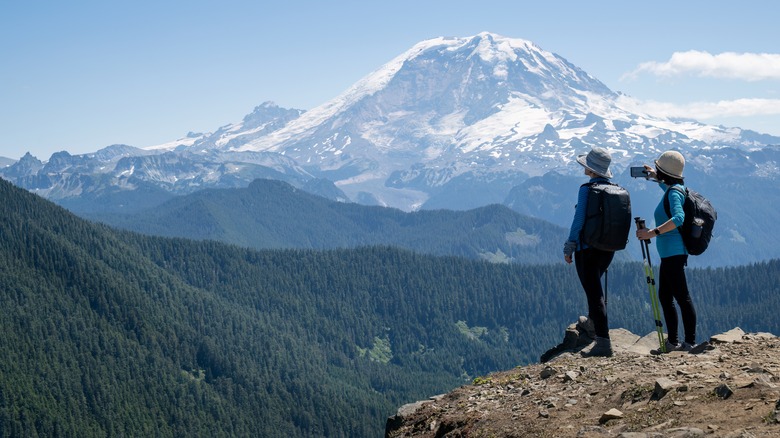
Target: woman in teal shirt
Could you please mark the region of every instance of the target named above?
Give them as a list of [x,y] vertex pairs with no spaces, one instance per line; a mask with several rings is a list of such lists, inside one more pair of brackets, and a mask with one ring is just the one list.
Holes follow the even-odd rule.
[[[688,289],[685,271],[688,255],[678,227],[682,225],[685,217],[683,206],[685,197],[683,181],[684,157],[677,151],[666,151],[655,162],[656,168],[645,165],[649,179],[656,179],[665,194],[654,213],[656,228],[637,230],[636,235],[640,240],[648,240],[655,237],[660,258],[658,298],[664,313],[668,336],[666,342],[666,351],[689,351],[695,346],[696,330],[696,312]],[[677,312],[673,301],[679,306],[685,334],[684,343],[679,341]],[[668,198],[671,217],[667,214],[664,204],[664,198]],[[680,187],[682,191],[671,188],[675,186]]]

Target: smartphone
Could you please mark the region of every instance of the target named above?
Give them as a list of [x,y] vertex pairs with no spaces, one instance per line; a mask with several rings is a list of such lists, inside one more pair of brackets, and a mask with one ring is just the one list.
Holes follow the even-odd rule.
[[636,178],[642,177],[646,178],[648,176],[647,171],[644,167],[631,167],[630,170],[630,176]]

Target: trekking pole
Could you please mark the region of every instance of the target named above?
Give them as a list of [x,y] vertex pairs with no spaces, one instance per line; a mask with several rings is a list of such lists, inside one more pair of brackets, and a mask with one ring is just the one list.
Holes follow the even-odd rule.
[[604,299],[605,309],[607,305],[607,301],[608,281],[608,270],[607,268],[604,272]]
[[[665,344],[663,334],[663,325],[661,321],[660,309],[650,257],[650,252],[649,247],[650,241],[647,239],[640,241],[643,259],[643,265],[650,295],[652,309],[659,341],[660,351],[666,353]],[[635,217],[635,221],[637,230],[646,228],[644,220],[639,217]]]

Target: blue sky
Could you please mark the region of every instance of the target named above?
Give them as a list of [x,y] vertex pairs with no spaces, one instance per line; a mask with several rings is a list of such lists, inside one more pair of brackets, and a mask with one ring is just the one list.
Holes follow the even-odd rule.
[[564,2],[396,0],[390,1],[234,1],[96,1],[0,0],[0,156],[18,158],[28,151],[42,160],[63,149],[73,154],[92,152],[117,142],[142,147],[173,141],[190,131],[207,132],[240,120],[260,103],[271,100],[284,107],[310,109],[334,98],[362,77],[423,40],[440,36],[471,36],[483,31],[530,40],[546,50],[557,53],[611,87],[641,100],[658,112],[780,135],[780,7],[773,2],[681,1],[628,2],[624,1]]

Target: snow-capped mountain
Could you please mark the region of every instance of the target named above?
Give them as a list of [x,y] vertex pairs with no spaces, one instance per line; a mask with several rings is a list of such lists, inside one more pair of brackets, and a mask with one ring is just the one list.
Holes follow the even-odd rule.
[[184,138],[160,145],[152,146],[144,149],[155,151],[187,150],[191,152],[205,152],[218,149],[226,150],[235,149],[240,149],[244,144],[267,135],[285,126],[288,122],[297,118],[305,111],[281,108],[272,102],[265,102],[257,107],[240,122],[223,126],[213,133],[204,134],[191,132]]
[[449,184],[466,176],[479,181],[501,179],[517,182],[517,175],[539,176],[553,169],[567,172],[574,157],[596,144],[610,149],[618,171],[640,157],[654,156],[671,147],[690,152],[717,146],[753,147],[780,140],[735,128],[716,127],[692,121],[662,119],[630,110],[636,106],[629,97],[613,92],[595,78],[553,53],[547,52],[528,41],[483,33],[470,38],[438,38],[422,42],[355,84],[342,95],[290,121],[282,128],[244,142],[233,141],[224,147],[229,150],[276,152],[293,159],[312,174],[331,179],[354,200],[375,198],[378,203],[408,209],[418,208]]
[[[665,149],[680,149],[688,161],[685,173],[706,184],[721,184],[732,179],[745,183],[734,187],[744,205],[722,215],[719,225],[735,242],[749,246],[751,238],[762,243],[759,233],[776,220],[776,212],[767,208],[778,195],[763,188],[776,187],[780,169],[780,138],[740,129],[708,125],[691,120],[666,119],[642,113],[631,98],[613,90],[563,58],[528,41],[483,33],[467,38],[437,38],[421,42],[355,84],[339,96],[309,111],[282,108],[266,101],[239,122],[223,126],[212,133],[190,133],[184,138],[144,149],[117,145],[87,155],[54,154],[46,163],[28,155],[0,170],[0,176],[67,206],[88,199],[94,209],[122,210],[139,202],[152,203],[164,198],[160,193],[181,194],[211,187],[245,187],[256,178],[276,178],[334,199],[389,206],[407,210],[422,208],[464,209],[501,202],[520,212],[536,215],[564,226],[575,200],[570,199],[574,192],[559,193],[565,187],[575,186],[582,177],[582,169],[573,158],[595,146],[607,147],[613,155],[613,173],[620,175],[631,164],[648,163]],[[656,199],[656,194],[643,196],[646,186],[626,178],[637,199]],[[729,192],[719,190],[712,196],[722,205],[730,203]],[[126,197],[121,194],[141,190],[155,195]],[[740,215],[747,212],[754,214],[745,222]],[[754,231],[739,229],[749,222]]]
[[[575,156],[598,144],[611,150],[616,171],[673,147],[690,156],[716,147],[731,146],[743,149],[780,143],[780,139],[735,128],[716,127],[689,120],[669,120],[637,112],[631,98],[614,91],[568,61],[525,40],[483,33],[468,38],[437,38],[421,42],[355,84],[343,94],[310,111],[281,108],[270,102],[263,103],[238,123],[224,126],[212,133],[191,133],[185,138],[142,150],[134,148],[113,146],[97,153],[74,157],[62,152],[54,155],[47,164],[36,166],[24,160],[3,170],[1,175],[36,179],[34,188],[46,197],[61,198],[80,194],[84,184],[73,181],[74,176],[105,174],[115,184],[137,178],[178,194],[211,186],[240,186],[259,176],[285,178],[295,185],[316,177],[332,181],[354,201],[392,206],[407,210],[435,206],[461,208],[503,201],[511,189],[529,177],[540,176],[552,170],[567,173],[581,171],[571,164]],[[461,196],[470,187],[479,187],[472,196]],[[697,164],[710,167],[705,156]]]

